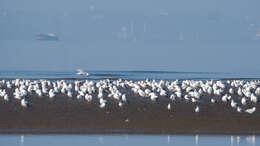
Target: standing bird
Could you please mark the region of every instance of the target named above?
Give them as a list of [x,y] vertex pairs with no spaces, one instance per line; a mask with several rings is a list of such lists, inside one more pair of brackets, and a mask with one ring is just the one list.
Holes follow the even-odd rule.
[[72,98],[73,95],[71,91],[68,91],[67,94],[68,97],[71,98]]
[[216,100],[212,98],[211,101],[211,103],[216,103]]
[[226,94],[221,98],[222,102],[227,102],[228,98],[228,95]]
[[173,93],[170,97],[170,98],[173,102],[176,98],[176,97]]
[[251,101],[255,103],[257,103],[258,99],[253,93],[252,93],[250,97]]
[[56,96],[52,88],[49,92],[49,96],[50,98],[54,98]]
[[239,87],[238,92],[237,90],[237,94],[240,96],[243,96],[243,93],[241,88]]
[[171,104],[169,103],[167,107],[168,110],[171,110]]
[[195,111],[197,114],[199,111],[199,106],[196,106]]
[[244,96],[241,100],[241,104],[244,105],[246,105],[247,101],[247,100]]
[[229,94],[232,95],[234,94],[234,92],[233,88],[230,88],[229,90]]
[[152,101],[157,101],[155,100],[159,97],[153,92],[151,94],[150,92],[150,97]]
[[100,101],[100,106],[98,107],[103,108],[106,106],[106,102],[108,102],[102,98],[100,98],[99,103]]
[[21,101],[21,106],[27,108],[29,106],[28,101],[27,101],[23,98]]
[[237,104],[232,98],[231,103],[231,107],[236,108]]
[[124,105],[121,101],[118,103],[119,107],[124,107],[125,103]]
[[123,102],[126,102],[127,101],[126,94],[123,94],[122,97],[121,97]]
[[102,108],[104,108],[106,104],[107,103],[101,103],[99,107]]
[[242,111],[242,107],[241,109],[238,105],[237,108],[237,112],[241,113]]
[[250,114],[252,114],[256,111],[256,107],[252,107],[254,108],[247,109],[244,111]]
[[4,96],[4,100],[7,101],[9,101],[9,97],[6,93]]

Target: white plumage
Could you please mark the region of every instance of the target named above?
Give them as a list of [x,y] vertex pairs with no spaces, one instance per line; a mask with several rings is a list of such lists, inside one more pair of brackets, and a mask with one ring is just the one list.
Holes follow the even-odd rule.
[[256,107],[252,107],[254,108],[246,109],[245,112],[251,114],[252,114],[256,111]]

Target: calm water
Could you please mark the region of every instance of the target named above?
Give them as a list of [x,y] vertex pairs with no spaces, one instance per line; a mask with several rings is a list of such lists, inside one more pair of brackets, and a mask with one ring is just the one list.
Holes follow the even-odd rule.
[[0,142],[1,146],[47,146],[45,145],[52,146],[72,146],[70,145],[79,146],[84,146],[88,145],[93,146],[101,145],[108,146],[123,146],[121,145],[128,146],[139,145],[146,146],[144,145],[154,146],[165,145],[188,146],[209,146],[209,144],[212,146],[256,146],[260,144],[260,137],[252,135],[248,136],[219,136],[197,135],[0,135]]
[[235,73],[225,73],[203,72],[179,72],[157,71],[86,71],[91,74],[90,75],[86,77],[86,76],[77,75],[75,71],[60,72],[50,71],[0,71],[0,78],[22,78],[33,79],[46,78],[53,79],[60,78],[58,79],[67,78],[85,78],[91,80],[98,80],[110,78],[111,79],[116,79],[120,78],[123,79],[140,80],[151,79],[162,80],[160,79],[166,80],[187,79],[204,80],[211,79],[215,80],[220,79],[241,78],[252,79],[260,79],[260,75],[258,74]]

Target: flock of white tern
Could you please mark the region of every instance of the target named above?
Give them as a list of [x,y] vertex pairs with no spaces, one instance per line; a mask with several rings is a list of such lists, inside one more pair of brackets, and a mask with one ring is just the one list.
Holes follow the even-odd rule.
[[[90,103],[94,98],[98,99],[100,108],[104,108],[108,104],[107,99],[110,98],[118,101],[118,106],[123,108],[131,97],[129,92],[133,92],[134,96],[137,96],[141,98],[147,98],[153,102],[160,98],[165,97],[169,99],[169,102],[166,108],[171,111],[174,111],[173,103],[178,100],[184,100],[187,102],[191,102],[195,104],[194,112],[200,112],[199,104],[202,100],[202,98],[208,98],[211,103],[218,103],[223,102],[230,106],[240,113],[244,112],[252,115],[256,110],[256,106],[259,100],[260,94],[260,81],[229,80],[225,81],[215,81],[211,80],[205,81],[188,80],[178,81],[179,80],[171,81],[165,81],[163,80],[159,81],[151,80],[153,81],[146,80],[142,81],[122,80],[111,80],[107,79],[98,81],[81,80],[77,80],[70,82],[63,80],[32,80],[17,79],[13,80],[4,80],[0,81],[0,99],[3,99],[7,104],[12,96],[16,100],[25,108],[28,108],[30,104],[27,99],[33,95],[41,97],[46,95],[51,99],[56,98],[60,94],[65,95],[71,98],[75,97],[80,100],[85,100]],[[8,94],[6,90],[7,88],[14,93]]]

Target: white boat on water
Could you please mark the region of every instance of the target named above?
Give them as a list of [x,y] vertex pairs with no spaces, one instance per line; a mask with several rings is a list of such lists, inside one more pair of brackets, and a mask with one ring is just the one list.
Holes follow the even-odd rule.
[[78,69],[76,74],[81,75],[88,76],[90,74],[86,72],[85,73],[82,69]]
[[36,37],[37,40],[52,41],[58,41],[59,40],[58,36],[54,33],[49,33],[47,34],[38,34]]

